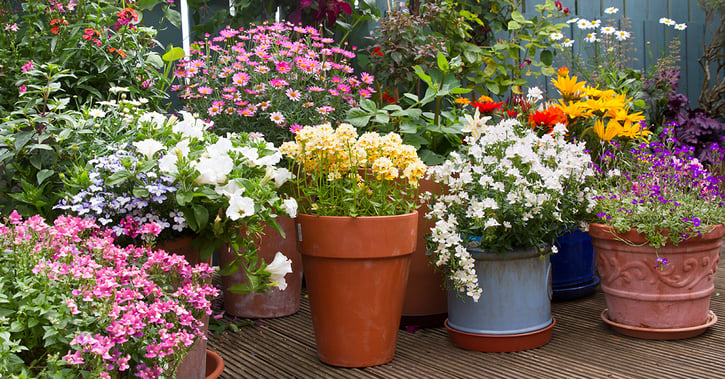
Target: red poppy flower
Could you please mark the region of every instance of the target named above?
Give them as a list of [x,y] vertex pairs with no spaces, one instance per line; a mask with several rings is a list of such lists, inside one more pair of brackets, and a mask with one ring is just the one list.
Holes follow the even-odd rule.
[[529,115],[529,121],[533,129],[542,129],[547,133],[551,133],[555,125],[561,123],[566,125],[567,121],[566,114],[562,110],[555,106],[551,106],[542,111],[537,111]]
[[484,102],[472,101],[471,104],[474,107],[478,109],[481,113],[485,114],[489,114],[494,112],[498,110],[504,103],[502,102]]

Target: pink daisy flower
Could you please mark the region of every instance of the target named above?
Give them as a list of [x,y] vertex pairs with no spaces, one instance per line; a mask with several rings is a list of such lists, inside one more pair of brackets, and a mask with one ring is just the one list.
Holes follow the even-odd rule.
[[304,127],[298,124],[292,124],[289,129],[290,132],[294,134],[297,134],[300,130],[304,129],[302,128]]
[[291,89],[287,89],[285,93],[286,93],[287,97],[292,101],[299,101],[301,98],[301,94],[299,91],[289,88]]
[[280,112],[272,112],[270,115],[270,120],[275,123],[275,124],[280,125],[284,124],[285,120],[285,119],[284,115]]
[[206,86],[201,86],[196,90],[201,94],[211,94],[213,91],[210,87]]

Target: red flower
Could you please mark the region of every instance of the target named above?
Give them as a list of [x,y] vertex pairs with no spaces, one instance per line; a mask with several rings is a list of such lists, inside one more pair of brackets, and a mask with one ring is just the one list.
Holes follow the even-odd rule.
[[504,103],[502,102],[482,102],[474,101],[470,103],[474,107],[478,109],[481,113],[485,114],[489,114],[494,112],[498,110]]
[[514,109],[509,109],[505,111],[511,119],[512,118],[516,118],[518,116],[518,112]]
[[378,46],[376,46],[373,51],[373,55],[383,56],[384,55],[381,51],[381,48]]
[[537,111],[530,115],[529,116],[529,121],[533,129],[543,129],[547,134],[552,132],[554,125],[561,123],[566,125],[567,121],[567,116],[562,110],[555,106],[551,106],[542,111]]
[[55,18],[57,19],[53,19],[50,21],[50,25],[54,27],[51,28],[51,33],[55,34],[59,34],[60,25],[69,25],[68,21],[64,20],[66,19],[60,18],[61,19]]
[[112,53],[115,52],[120,56],[123,58],[124,58],[127,56],[125,52],[122,50],[114,48],[109,48],[108,51]]
[[138,21],[138,14],[134,9],[130,8],[125,8],[116,15],[120,18],[125,19],[131,19],[134,21]]
[[391,96],[387,93],[383,93],[382,97],[383,101],[387,102],[389,104],[393,104],[397,101],[396,100],[394,96]]

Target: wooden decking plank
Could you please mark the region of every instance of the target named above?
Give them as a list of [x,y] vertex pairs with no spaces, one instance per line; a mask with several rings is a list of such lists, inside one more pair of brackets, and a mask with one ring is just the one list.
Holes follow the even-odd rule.
[[[702,335],[692,339],[676,341],[655,341],[636,339],[616,334],[599,317],[606,305],[600,289],[595,294],[586,298],[552,304],[552,313],[557,320],[551,343],[540,348],[517,353],[484,353],[462,350],[451,343],[444,328],[418,329],[413,334],[403,330],[399,331],[395,359],[390,363],[375,367],[356,369],[335,368],[324,364],[317,359],[308,299],[303,296],[299,313],[278,319],[257,320],[256,324],[241,328],[238,333],[225,332],[222,336],[209,336],[209,347],[221,354],[227,367],[221,378],[237,379],[242,378],[452,378],[643,378],[725,378],[725,321],[721,320]],[[725,260],[721,259],[711,309],[721,317],[725,317]],[[231,317],[223,320],[231,323]]]

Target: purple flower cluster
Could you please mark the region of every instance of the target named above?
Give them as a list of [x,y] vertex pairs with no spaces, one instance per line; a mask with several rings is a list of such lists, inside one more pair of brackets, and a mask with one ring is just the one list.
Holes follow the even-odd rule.
[[112,374],[127,372],[141,378],[156,378],[163,374],[162,367],[173,367],[197,338],[204,338],[203,316],[211,314],[210,300],[219,291],[209,284],[212,270],[206,263],[191,267],[183,257],[162,251],[132,246],[121,248],[114,244],[114,236],[92,221],[75,217],[61,216],[49,227],[38,215],[23,222],[15,211],[6,221],[7,225],[0,224],[0,245],[4,251],[30,251],[34,264],[32,275],[46,278],[62,299],[62,304],[56,304],[59,314],[67,313],[82,321],[70,324],[67,342],[57,338],[55,343],[64,345],[45,348],[68,352],[62,359],[79,370],[110,378]]
[[[609,165],[608,170],[599,170],[597,204],[593,213],[599,222],[610,225],[622,230],[634,227],[655,239],[654,244],[664,244],[667,238],[676,243],[693,235],[700,235],[709,226],[725,222],[725,196],[720,190],[722,178],[712,173],[697,159],[692,156],[693,147],[678,145],[672,128],[666,128],[660,137],[662,142],[644,143],[631,149],[629,158],[621,162],[612,154],[603,155],[601,161]],[[720,157],[725,153],[717,145],[713,145],[713,154]],[[668,236],[656,237],[667,231]]]
[[341,118],[348,109],[357,105],[359,97],[368,98],[376,91],[372,88],[373,76],[363,73],[359,78],[353,75],[353,69],[347,61],[355,57],[355,52],[333,46],[334,39],[322,37],[315,28],[298,26],[287,23],[265,24],[237,30],[228,27],[210,40],[196,42],[189,58],[179,62],[175,75],[187,83],[171,88],[181,92],[179,96],[187,102],[187,107],[206,118],[215,121],[215,130],[221,128],[220,132],[233,131],[260,132],[274,142],[291,141],[292,134],[303,126],[320,124]]
[[137,173],[135,181],[143,183],[146,193],[134,193],[131,180],[121,185],[108,183],[115,173],[125,171],[127,167],[137,166],[139,162],[133,153],[120,149],[109,155],[96,158],[88,162],[92,167],[88,172],[88,181],[80,191],[61,200],[54,208],[79,216],[98,221],[101,225],[110,227],[119,236],[138,237],[138,226],[148,223],[155,223],[163,230],[182,233],[188,226],[182,213],[174,207],[176,187],[171,185],[175,178],[150,171]]

